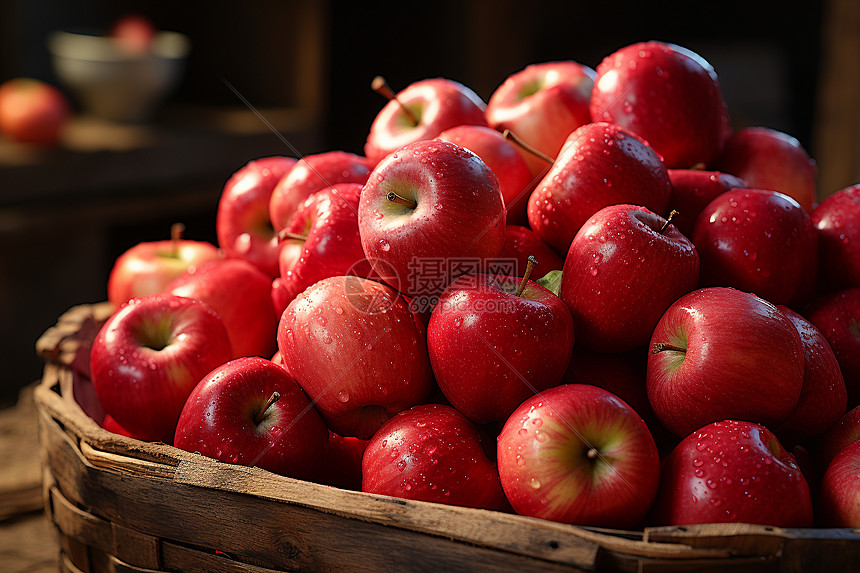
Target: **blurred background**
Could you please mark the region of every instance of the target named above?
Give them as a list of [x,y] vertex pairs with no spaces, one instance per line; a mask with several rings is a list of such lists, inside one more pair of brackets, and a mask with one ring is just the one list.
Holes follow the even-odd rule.
[[[860,179],[860,2],[852,0],[795,3],[725,0],[719,3],[663,2],[597,2],[485,0],[438,0],[432,3],[263,0],[242,3],[212,0],[204,5],[174,1],[40,0],[0,0],[0,82],[25,75],[63,88],[75,111],[59,145],[45,150],[0,139],[0,351],[4,372],[0,382],[0,404],[12,403],[19,388],[39,378],[42,366],[33,349],[34,342],[70,305],[105,300],[107,277],[114,258],[137,242],[166,238],[172,222],[184,222],[188,238],[215,242],[215,211],[222,186],[232,173],[252,159],[269,155],[302,155],[336,149],[361,153],[368,128],[385,101],[368,87],[374,75],[385,75],[395,92],[422,78],[444,76],[468,85],[486,100],[507,76],[534,62],[569,58],[595,68],[605,56],[630,43],[652,39],[673,42],[697,52],[716,67],[735,128],[761,124],[796,136],[819,164],[819,199]],[[58,29],[106,33],[117,19],[130,12],[144,15],[159,29],[186,34],[191,46],[175,88],[145,121],[119,122],[92,117],[60,82],[47,45],[47,36]]]

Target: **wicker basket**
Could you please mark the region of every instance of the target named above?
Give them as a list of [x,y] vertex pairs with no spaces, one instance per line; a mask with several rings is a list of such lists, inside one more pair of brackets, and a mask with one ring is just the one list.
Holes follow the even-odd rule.
[[74,307],[40,338],[36,348],[46,363],[43,380],[35,391],[44,475],[45,510],[58,530],[61,543],[60,570],[76,572],[160,571],[253,572],[286,571],[502,571],[854,571],[860,562],[860,532],[843,529],[784,529],[740,524],[655,528],[635,532],[578,527],[497,512],[410,501],[349,491],[279,476],[261,469],[226,464],[159,443],[148,443],[111,434],[92,420],[100,415],[88,384],[88,348],[97,330],[112,310],[106,303]]

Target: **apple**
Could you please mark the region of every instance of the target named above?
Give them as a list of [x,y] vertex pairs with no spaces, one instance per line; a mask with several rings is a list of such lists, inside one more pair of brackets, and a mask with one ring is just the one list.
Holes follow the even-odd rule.
[[336,276],[317,282],[297,296],[284,311],[277,330],[278,345],[286,371],[292,375],[312,400],[332,430],[340,435],[368,439],[391,416],[421,402],[429,392],[433,381],[427,351],[423,325],[415,320],[407,302],[390,287],[371,280],[353,276]]
[[527,222],[526,210],[528,199],[535,183],[527,165],[516,146],[500,133],[486,126],[470,125],[461,125],[442,132],[437,138],[456,144],[473,152],[491,169],[498,179],[507,214],[506,224],[523,224]]
[[150,19],[140,14],[129,13],[122,16],[115,21],[110,30],[110,35],[114,40],[119,49],[132,56],[143,56],[151,51],[157,31]]
[[604,352],[624,352],[647,345],[655,326],[667,308],[679,298],[697,288],[699,273],[699,258],[694,245],[667,220],[645,208],[632,205],[622,204],[605,207],[597,212],[581,227],[570,245],[563,269],[560,295],[569,308],[577,328],[577,340],[589,349]]
[[642,418],[628,405],[612,393],[596,386],[582,385],[562,385],[547,390],[524,401],[506,422],[498,438],[498,467],[502,487],[514,510],[519,514],[561,522],[602,527],[626,528],[635,527],[646,514],[657,491],[660,469],[656,445]]
[[776,191],[757,189],[734,189],[720,195],[708,204],[696,220],[691,238],[699,252],[701,267],[700,286],[729,286],[756,294],[775,304],[782,304],[796,308],[806,302],[813,293],[818,265],[818,244],[817,233],[809,215],[794,199]]
[[812,212],[812,221],[818,232],[820,286],[827,290],[834,290],[860,287],[860,183],[840,190],[824,199]]
[[172,280],[190,268],[218,259],[221,255],[217,247],[209,242],[181,239],[185,227],[181,224],[174,224],[171,228],[171,240],[141,242],[131,247],[120,255],[114,262],[108,278],[107,290],[108,300],[117,306],[133,298],[162,293]]
[[487,262],[484,271],[490,274],[505,274],[521,276],[526,270],[529,256],[535,257],[539,264],[536,270],[538,276],[544,276],[555,269],[559,271],[563,268],[564,260],[532,230],[524,226],[507,224],[505,232],[505,241],[501,251],[497,257]]
[[115,434],[121,435],[127,437],[133,438],[135,437],[127,430],[120,425],[111,415],[107,414],[102,421],[101,426],[106,430]]
[[362,192],[359,207],[359,229],[363,249],[375,272],[388,284],[408,296],[434,298],[455,278],[499,254],[505,241],[505,209],[497,178],[477,155],[457,145],[441,140],[427,140],[410,144],[389,155],[376,166]]
[[608,56],[599,64],[590,103],[592,121],[605,121],[617,124],[626,130],[637,134],[649,143],[670,168],[689,168],[699,163],[709,163],[718,157],[725,143],[728,123],[727,109],[716,73],[711,65],[699,55],[685,48],[665,42],[650,41],[628,45]]
[[319,479],[322,483],[343,489],[347,489],[355,491],[361,491],[362,481],[362,462],[363,456],[369,441],[354,437],[344,437],[329,431],[329,435],[326,460],[324,467],[323,476]]
[[319,190],[341,183],[349,183],[364,184],[376,163],[362,156],[343,151],[329,151],[303,156],[293,167],[276,185],[272,192],[269,202],[269,215],[271,223],[276,231],[280,231],[288,225],[293,214],[306,199]]
[[168,284],[166,291],[172,294],[201,300],[217,312],[222,319],[230,339],[234,358],[249,356],[271,357],[277,351],[276,334],[278,320],[271,297],[271,277],[244,259],[219,259],[187,270]]
[[14,78],[0,84],[0,132],[11,140],[22,143],[50,146],[58,143],[70,115],[70,107],[63,93],[50,85],[32,78]]
[[174,443],[176,447],[230,463],[259,467],[279,474],[302,479],[315,480],[321,475],[326,461],[328,430],[322,419],[300,388],[284,369],[268,360],[258,357],[242,357],[228,362],[214,369],[199,382],[188,397],[177,422]]
[[840,366],[848,395],[848,408],[852,408],[860,404],[860,288],[852,288],[833,292],[819,297],[803,310],[804,316],[818,328],[830,345]]
[[[557,157],[568,135],[579,127],[591,121],[589,106],[596,71],[575,61],[566,60],[532,64],[509,76],[492,94],[487,105],[486,115],[489,126],[498,131],[509,130],[529,146],[553,159]],[[541,179],[549,167],[545,161],[529,151],[518,148],[529,167],[532,178]]]
[[130,300],[119,308],[100,329],[90,350],[90,365],[93,385],[100,402],[115,421],[133,435],[144,440],[172,443],[177,421],[186,399],[200,380],[213,369],[231,358],[230,342],[222,320],[213,310],[202,302],[177,296],[160,294]]
[[401,412],[386,422],[369,441],[362,460],[362,492],[460,506],[501,510],[508,507],[494,463],[485,455],[478,432],[470,421],[453,407],[426,403]]
[[372,278],[374,274],[369,262],[364,257],[358,227],[358,206],[362,185],[347,183],[320,190],[309,197],[297,210],[281,234],[285,236],[280,255],[280,284],[283,291],[282,301],[275,306],[278,317],[293,298],[308,287],[322,279],[334,276],[347,274]]
[[522,401],[540,391],[559,383],[567,367],[574,342],[574,322],[564,302],[549,290],[525,277],[482,274],[466,274],[455,279],[443,292],[432,312],[427,329],[427,342],[430,361],[437,384],[449,402],[472,421],[481,424],[506,420]]
[[783,448],[776,436],[762,425],[746,421],[726,420],[709,424],[687,436],[664,461],[659,494],[655,502],[652,522],[661,525],[681,525],[707,523],[748,523],[797,528],[810,527],[813,521],[813,510],[809,487],[792,454]]
[[605,206],[623,203],[643,206],[658,214],[664,213],[672,192],[667,172],[659,155],[640,138],[616,125],[605,123],[593,123],[582,126],[569,135],[562,150],[552,167],[529,198],[528,215],[530,227],[559,253],[566,253],[577,231],[592,215]]
[[804,374],[802,390],[796,407],[789,417],[773,430],[783,444],[790,445],[805,443],[824,434],[846,411],[847,395],[839,364],[828,342],[818,329],[801,315],[784,306],[776,307],[790,320],[800,335],[804,354]]
[[819,467],[823,469],[827,467],[836,455],[849,444],[860,439],[860,406],[856,406],[847,412],[834,424],[828,429],[826,433],[817,443],[815,460]]
[[414,142],[433,139],[445,130],[461,125],[487,125],[485,116],[486,104],[473,90],[455,81],[443,78],[431,78],[414,82],[395,95],[389,93],[390,99],[372,122],[364,148],[365,156],[375,164],[396,150]]
[[747,127],[736,132],[729,137],[720,157],[713,164],[716,169],[733,174],[743,179],[749,187],[778,191],[792,197],[808,212],[812,212],[816,197],[817,166],[797,139],[783,132],[763,127]]
[[727,419],[749,420],[769,426],[777,425],[786,419],[796,407],[803,387],[804,359],[803,345],[796,328],[773,304],[754,295],[727,287],[712,287],[698,290],[683,296],[670,306],[657,324],[650,341],[646,383],[649,401],[661,422],[680,438],[710,423]]
[[709,171],[697,169],[667,169],[672,188],[668,209],[678,211],[672,222],[685,236],[690,237],[697,217],[708,204],[719,195],[732,189],[747,187],[746,183],[741,179],[733,175],[716,171]]
[[821,483],[818,507],[821,525],[833,527],[860,528],[860,441],[854,441],[839,452],[828,466]]
[[227,257],[243,258],[273,277],[278,276],[278,262],[279,246],[277,236],[269,218],[269,201],[275,187],[284,176],[296,163],[295,158],[276,156],[271,156],[251,161],[233,174],[224,186],[218,203],[216,215],[216,233],[219,245]]

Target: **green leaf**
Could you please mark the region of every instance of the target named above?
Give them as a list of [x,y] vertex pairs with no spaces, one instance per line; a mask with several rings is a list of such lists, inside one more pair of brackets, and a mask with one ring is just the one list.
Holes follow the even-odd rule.
[[559,295],[562,277],[562,270],[554,270],[549,272],[541,278],[534,281],[550,291],[557,296]]

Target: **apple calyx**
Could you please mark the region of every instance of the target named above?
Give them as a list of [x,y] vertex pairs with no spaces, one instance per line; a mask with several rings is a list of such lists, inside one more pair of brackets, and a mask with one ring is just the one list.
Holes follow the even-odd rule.
[[404,104],[397,98],[395,93],[391,89],[386,80],[381,76],[375,76],[371,84],[371,89],[389,100],[393,100],[397,103],[413,124],[413,127],[417,127],[420,123],[418,117]]
[[258,426],[264,421],[266,412],[280,399],[280,392],[274,391],[262,408],[256,413],[253,419],[255,426]]
[[671,223],[672,219],[680,214],[677,210],[673,209],[660,229],[659,234],[664,234],[666,230]]
[[521,297],[522,294],[526,286],[530,276],[538,262],[536,258],[532,255],[528,255],[527,264],[524,275],[520,283],[516,292],[516,297]]
[[657,354],[664,351],[673,351],[685,353],[687,349],[667,343],[657,342],[653,344],[652,354]]
[[532,154],[551,165],[554,163],[554,159],[539,150],[528,144],[520,138],[509,129],[505,129],[502,134],[505,138],[510,140],[523,149]]
[[591,447],[587,450],[586,455],[586,457],[591,460],[595,460],[596,459],[600,456],[599,452],[596,448],[592,447]]
[[410,209],[415,209],[417,206],[417,202],[413,200],[405,198],[401,196],[394,192],[388,192],[386,196],[387,200],[401,205],[406,207]]

